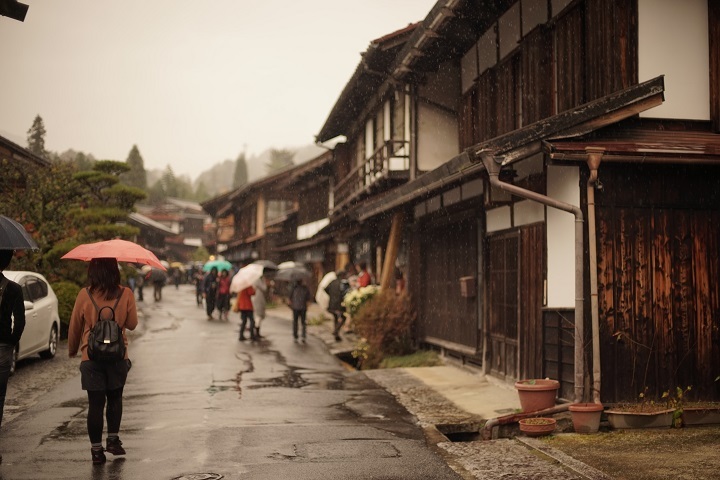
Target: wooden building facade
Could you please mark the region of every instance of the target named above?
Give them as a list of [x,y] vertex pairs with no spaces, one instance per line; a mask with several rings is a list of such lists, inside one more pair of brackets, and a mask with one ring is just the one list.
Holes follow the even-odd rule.
[[[423,21],[373,41],[316,138],[321,143],[343,135],[347,141],[336,146],[320,183],[298,197],[294,227],[320,220],[325,224],[310,237],[278,247],[286,252],[323,245],[323,271],[339,268],[346,261],[366,261],[379,279],[384,269],[402,269],[418,313],[417,336],[423,343],[507,381],[548,376],[562,381],[561,397],[609,402],[634,399],[646,387],[658,394],[675,386],[691,385],[702,399],[720,399],[720,292],[717,287],[720,201],[720,5],[714,1],[599,0],[439,0]],[[385,259],[391,229],[404,218],[398,257]],[[328,194],[328,215],[323,217],[324,194]],[[237,213],[246,207],[230,198]],[[236,216],[235,226],[252,221]],[[297,175],[294,189],[307,179]],[[215,213],[229,214],[224,206]]]

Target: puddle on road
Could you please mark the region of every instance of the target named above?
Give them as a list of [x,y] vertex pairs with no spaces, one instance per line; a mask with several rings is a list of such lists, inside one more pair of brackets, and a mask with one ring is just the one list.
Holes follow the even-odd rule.
[[286,367],[288,368],[282,376],[273,378],[255,380],[260,384],[251,385],[247,386],[248,389],[254,389],[275,387],[298,388],[304,387],[310,384],[310,383],[306,381],[298,371],[299,369],[295,367]]

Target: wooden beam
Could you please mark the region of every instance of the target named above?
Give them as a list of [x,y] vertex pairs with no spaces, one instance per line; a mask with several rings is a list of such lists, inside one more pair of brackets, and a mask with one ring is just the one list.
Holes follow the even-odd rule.
[[402,237],[402,232],[404,221],[404,212],[396,212],[393,217],[390,233],[384,259],[381,280],[381,289],[386,291],[391,288],[392,285],[394,269]]

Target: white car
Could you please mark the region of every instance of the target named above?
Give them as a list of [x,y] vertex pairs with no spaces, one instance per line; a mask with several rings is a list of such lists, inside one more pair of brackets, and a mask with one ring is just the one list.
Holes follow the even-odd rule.
[[60,320],[58,312],[58,299],[45,277],[38,273],[27,271],[4,271],[3,274],[10,280],[19,284],[22,288],[25,308],[26,324],[18,346],[15,351],[15,355],[11,367],[11,374],[15,372],[16,361],[38,354],[43,358],[48,359],[52,358],[56,355],[60,328]]

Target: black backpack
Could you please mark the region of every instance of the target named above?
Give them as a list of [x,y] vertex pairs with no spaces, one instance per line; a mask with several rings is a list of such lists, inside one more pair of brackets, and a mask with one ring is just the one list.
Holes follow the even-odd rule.
[[[125,346],[121,328],[115,320],[115,310],[124,291],[124,287],[113,307],[105,306],[100,309],[92,296],[88,287],[87,291],[98,315],[98,319],[96,323],[89,332],[88,343],[88,356],[91,360],[105,362],[112,362],[124,360],[125,354]],[[107,310],[105,314],[102,313]]]

